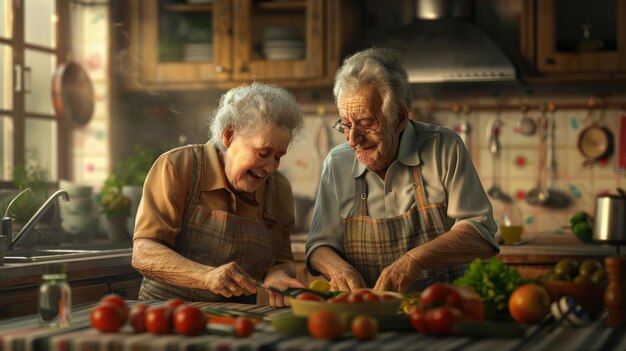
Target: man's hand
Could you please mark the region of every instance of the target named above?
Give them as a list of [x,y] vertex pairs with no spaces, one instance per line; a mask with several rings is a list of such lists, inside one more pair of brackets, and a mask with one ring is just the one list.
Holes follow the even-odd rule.
[[[289,288],[306,288],[306,286],[299,281],[291,277],[283,272],[274,272],[267,275],[264,281],[264,286],[270,286],[282,289]],[[288,298],[272,290],[268,290],[269,300],[271,306],[278,307],[282,307],[289,306]]]
[[209,271],[205,276],[205,286],[212,292],[216,294],[220,294],[226,297],[239,296],[245,293],[248,294],[255,293],[257,290],[254,279],[247,274],[235,261],[219,266]]
[[395,291],[399,293],[403,293],[418,279],[420,271],[414,259],[408,254],[404,254],[393,263],[385,268],[381,273],[374,288],[376,290],[380,290]]

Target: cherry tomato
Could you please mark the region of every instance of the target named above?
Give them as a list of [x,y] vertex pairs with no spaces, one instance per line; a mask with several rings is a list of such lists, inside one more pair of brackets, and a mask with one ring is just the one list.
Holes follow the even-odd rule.
[[126,320],[128,316],[129,309],[123,298],[119,295],[115,294],[108,294],[101,298],[100,302],[106,302],[114,304],[120,307],[124,321],[126,321]]
[[347,302],[352,303],[358,303],[363,302],[363,294],[361,294],[353,292],[349,296],[348,294]]
[[174,328],[177,333],[190,336],[197,335],[204,330],[207,320],[205,315],[198,307],[187,305],[181,305],[174,310],[173,320]]
[[368,315],[358,315],[352,320],[351,327],[351,331],[354,337],[360,340],[367,340],[371,339],[376,338],[379,330],[378,321],[374,318]]
[[422,334],[428,334],[427,324],[426,319],[426,312],[420,306],[415,306],[410,310],[409,315],[409,319],[411,323],[415,330]]
[[122,311],[119,306],[108,302],[101,302],[93,308],[90,314],[90,321],[93,328],[103,332],[116,332],[122,327],[125,322]]
[[168,334],[172,331],[171,324],[171,310],[163,306],[151,306],[146,310],[145,315],[146,330],[154,334]]
[[435,307],[446,304],[447,299],[453,302],[458,301],[460,297],[453,296],[455,295],[459,295],[459,293],[452,285],[448,284],[438,283],[434,283],[426,288],[420,295],[420,301],[424,306],[429,307]]
[[254,324],[251,319],[250,319],[246,317],[237,317],[234,324],[234,329],[237,336],[242,337],[246,337],[250,335],[254,332],[255,327]]
[[362,297],[362,301],[365,302],[378,302],[382,299],[379,296],[374,293],[370,292],[369,293],[365,293],[361,295]]
[[319,295],[312,293],[304,292],[299,294],[296,297],[297,300],[320,301],[324,301],[324,298]]
[[179,298],[171,298],[173,299],[169,299],[165,304],[165,307],[171,309],[169,310],[173,311],[179,306],[186,303],[187,302]]
[[145,319],[146,310],[148,306],[140,303],[135,305],[131,307],[129,311],[128,320],[133,329],[135,333],[142,333],[147,331]]

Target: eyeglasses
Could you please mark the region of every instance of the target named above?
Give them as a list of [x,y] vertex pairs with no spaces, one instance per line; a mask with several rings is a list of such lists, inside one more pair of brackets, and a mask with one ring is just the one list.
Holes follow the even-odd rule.
[[380,126],[380,122],[373,119],[367,118],[359,120],[352,126],[346,125],[341,118],[336,121],[332,127],[339,132],[345,135],[353,128],[357,128],[364,134],[370,134],[376,132]]

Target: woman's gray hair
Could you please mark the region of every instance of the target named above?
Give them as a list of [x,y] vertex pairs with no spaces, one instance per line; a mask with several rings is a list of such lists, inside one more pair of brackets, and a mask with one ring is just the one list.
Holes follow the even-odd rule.
[[355,94],[362,86],[371,85],[380,93],[383,100],[382,111],[386,118],[388,125],[395,123],[398,117],[398,112],[403,111],[408,115],[412,107],[412,95],[407,73],[403,65],[400,52],[394,49],[382,48],[370,48],[353,54],[345,59],[336,74],[333,92],[336,101],[341,93]]
[[252,131],[262,125],[269,125],[285,127],[291,131],[293,140],[303,127],[303,114],[294,96],[286,90],[275,85],[254,82],[252,84],[231,89],[220,98],[219,106],[209,121],[209,137],[219,150],[225,150],[226,148],[221,139],[222,133],[225,128],[229,127],[236,131]]

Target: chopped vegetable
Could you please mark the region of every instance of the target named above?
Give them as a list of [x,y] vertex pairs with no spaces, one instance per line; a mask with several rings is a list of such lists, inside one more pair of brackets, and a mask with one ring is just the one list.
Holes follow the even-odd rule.
[[470,263],[468,271],[454,282],[455,285],[464,286],[471,288],[480,296],[484,304],[484,308],[486,319],[491,320],[510,320],[511,318],[507,308],[509,298],[513,291],[519,286],[530,281],[521,277],[520,273],[516,269],[507,267],[504,263],[494,258],[486,260],[476,259]]

